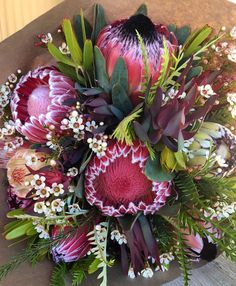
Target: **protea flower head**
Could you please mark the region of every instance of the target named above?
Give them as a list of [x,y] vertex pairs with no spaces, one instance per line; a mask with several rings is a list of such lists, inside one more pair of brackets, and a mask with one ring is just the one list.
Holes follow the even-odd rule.
[[144,73],[144,64],[140,45],[137,36],[138,31],[144,42],[147,54],[149,67],[153,82],[157,80],[160,74],[162,60],[164,40],[165,40],[170,54],[174,51],[177,42],[174,35],[170,35],[173,40],[173,45],[169,40],[170,34],[167,28],[162,25],[156,25],[147,17],[145,15],[139,14],[123,20],[114,22],[110,25],[105,27],[100,33],[97,40],[97,44],[106,59],[106,64],[108,75],[111,76],[117,59],[121,56],[124,60],[126,64],[128,72],[129,89],[133,103],[137,103],[143,77]]
[[[214,242],[210,236],[205,237],[201,237],[197,232],[196,234],[190,233],[189,229],[185,229],[181,231],[183,232],[186,246],[190,249],[189,255],[194,258],[197,259],[201,258],[205,260],[210,261],[216,258],[217,252],[217,246]],[[221,236],[220,232],[213,227],[210,223],[200,222],[199,222],[207,231],[214,235],[214,237],[219,239]]]
[[21,198],[25,198],[30,190],[30,186],[26,182],[33,180],[33,175],[29,171],[26,165],[31,165],[32,170],[38,170],[41,168],[46,166],[46,162],[47,154],[30,149],[19,149],[9,161],[7,165],[7,174],[8,180],[10,185],[14,191],[14,194]]
[[104,156],[100,157],[94,156],[88,166],[85,175],[85,195],[87,200],[90,204],[98,207],[103,214],[118,217],[127,214],[134,214],[142,210],[146,214],[152,214],[159,210],[165,203],[167,197],[171,195],[171,191],[170,182],[157,182],[151,181],[145,176],[144,171],[145,166],[149,153],[146,147],[141,142],[137,141],[131,146],[126,145],[116,141],[111,141],[109,144]]
[[14,91],[12,96],[11,107],[12,115],[15,122],[17,131],[26,137],[30,141],[40,143],[46,142],[46,135],[50,126],[53,126],[55,131],[60,131],[60,123],[70,108],[62,103],[69,98],[75,98],[76,94],[73,83],[70,79],[59,72],[59,71],[52,67],[42,67],[30,72],[21,78]]
[[[60,239],[54,243],[51,249],[51,253],[53,257],[53,259],[56,263],[63,262],[67,262],[65,263],[76,261],[83,257],[89,252],[90,248],[90,243],[88,238],[87,235],[89,231],[87,227],[86,226],[82,227],[79,227],[75,232],[71,227],[67,226],[62,230],[62,232],[65,237],[66,238]],[[54,226],[52,232],[52,237],[55,239],[59,238],[61,233],[61,230],[59,226]]]
[[204,122],[198,133],[194,136],[192,140],[186,142],[187,146],[185,151],[190,159],[187,163],[189,167],[200,168],[205,164],[209,157],[213,145],[215,148],[215,163],[214,167],[212,171],[216,175],[229,175],[233,172],[236,167],[236,136],[226,127],[216,123],[212,122]]
[[21,198],[17,196],[14,190],[14,188],[8,187],[7,194],[7,201],[9,209],[14,210],[12,209],[17,209],[21,208],[22,209],[26,209],[32,206],[33,202],[32,199],[27,199]]

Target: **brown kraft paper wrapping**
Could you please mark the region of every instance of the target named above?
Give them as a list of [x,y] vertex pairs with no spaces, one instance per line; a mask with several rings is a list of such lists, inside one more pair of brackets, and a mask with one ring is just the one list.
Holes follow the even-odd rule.
[[[20,68],[24,73],[34,66],[52,63],[52,60],[46,49],[33,47],[37,34],[49,32],[53,34],[56,32],[63,18],[67,17],[71,18],[78,13],[81,7],[84,11],[85,15],[91,22],[93,13],[92,8],[94,3],[99,3],[103,5],[105,9],[107,18],[109,22],[113,20],[130,16],[144,1],[140,0],[127,1],[119,0],[114,1],[108,0],[93,1],[91,0],[67,0],[51,10],[28,25],[23,29],[7,39],[0,44],[0,83],[4,83],[8,75]],[[236,5],[224,0],[165,0],[147,0],[144,2],[148,5],[149,16],[157,23],[169,24],[174,23],[178,25],[190,25],[193,29],[201,26],[207,23],[217,29],[223,26],[230,28],[236,24]],[[23,264],[13,272],[4,280],[0,284],[2,286],[45,286],[49,285],[50,276],[53,266],[51,262],[46,260],[32,268],[29,264]],[[114,266],[108,273],[108,286],[114,286],[122,285],[125,286],[134,285],[139,286],[144,285],[157,286],[174,279],[180,275],[177,263],[174,262],[168,272],[156,273],[151,280],[139,278],[132,280],[122,275],[119,264]],[[7,187],[5,181],[6,174],[4,170],[0,170],[0,232],[2,233],[4,223],[6,223],[5,215],[7,211],[6,196],[6,191]],[[23,249],[24,244],[8,247],[11,243],[4,240],[3,236],[0,236],[0,265],[8,262],[10,258]],[[94,275],[83,282],[83,286],[100,284]],[[71,285],[69,279],[66,285]],[[198,264],[193,267],[197,267],[203,264]]]

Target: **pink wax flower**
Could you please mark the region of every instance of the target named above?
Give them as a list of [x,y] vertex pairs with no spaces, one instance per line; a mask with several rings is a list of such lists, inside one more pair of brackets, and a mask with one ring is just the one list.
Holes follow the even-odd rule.
[[62,104],[65,100],[76,97],[76,93],[73,82],[67,77],[62,74],[56,69],[53,67],[42,67],[32,71],[31,71],[21,78],[14,91],[11,102],[11,109],[13,118],[15,122],[17,131],[26,137],[30,142],[42,143],[46,142],[46,135],[50,126],[53,126],[54,130],[60,132],[60,123],[70,109],[69,107]]
[[[67,262],[65,263],[76,261],[83,257],[89,252],[90,248],[90,243],[87,236],[88,232],[89,232],[87,226],[79,227],[75,232],[72,227],[66,226],[62,231],[59,226],[54,226],[52,232],[52,237],[56,240],[58,236],[58,242],[54,243],[51,249],[51,253],[54,261],[57,263],[62,262]],[[65,238],[61,239],[60,238],[61,231],[64,234]]]
[[[166,27],[162,25],[156,25],[147,17],[141,14],[133,16],[128,19],[117,21],[108,26],[105,27],[100,33],[97,40],[97,46],[99,47],[105,58],[108,75],[111,77],[117,59],[121,56],[124,60],[126,64],[128,72],[129,91],[131,94],[131,99],[134,104],[137,104],[140,100],[139,96],[140,96],[141,83],[143,82],[144,68],[143,58],[140,45],[137,38],[137,31],[139,32],[144,42],[147,54],[150,73],[153,83],[158,80],[162,66],[163,58],[163,50],[164,42],[165,40],[170,56],[174,52],[177,42],[174,35],[168,31]],[[170,34],[173,41],[173,43],[169,42]]]
[[167,197],[171,195],[171,191],[170,182],[157,182],[151,181],[145,176],[144,171],[145,165],[149,155],[147,148],[138,141],[132,146],[125,145],[116,141],[111,141],[106,151],[104,156],[100,157],[94,156],[87,168],[85,175],[85,195],[87,200],[90,204],[98,207],[103,214],[118,217],[127,214],[134,214],[142,210],[146,214],[152,214],[159,210],[165,203]]

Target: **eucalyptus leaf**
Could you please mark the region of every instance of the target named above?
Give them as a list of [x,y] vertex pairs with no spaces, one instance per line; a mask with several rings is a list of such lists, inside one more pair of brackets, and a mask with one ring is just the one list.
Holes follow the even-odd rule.
[[171,32],[175,33],[177,29],[177,26],[175,24],[172,24],[168,25],[168,30]]
[[12,210],[7,213],[7,218],[13,218],[17,215],[21,215],[25,213],[24,212],[23,209],[14,209],[16,210]]
[[57,62],[61,62],[62,63],[70,66],[75,67],[75,63],[67,56],[62,54],[58,48],[52,43],[48,43],[47,47],[49,52],[54,58]]
[[84,186],[84,176],[85,175],[81,174],[78,181],[77,185],[75,189],[75,194],[78,198],[82,199],[83,198]]
[[105,60],[99,48],[95,46],[94,51],[95,60],[96,74],[97,79],[100,87],[103,88],[106,93],[109,93],[110,91],[110,84],[108,76],[106,70],[106,65]]
[[198,76],[202,73],[203,69],[202,66],[198,66],[191,68],[191,69],[188,73],[186,79],[187,82],[191,80],[193,78]]
[[122,57],[119,57],[115,64],[112,75],[111,82],[112,87],[117,83],[121,85],[126,93],[128,92],[128,73],[126,65]]
[[166,205],[161,208],[157,213],[158,215],[170,217],[175,216],[177,215],[180,209],[181,205],[180,203],[175,203],[177,204],[174,204],[170,206],[171,205]]
[[63,24],[62,23],[64,33],[66,40],[71,56],[73,60],[77,66],[80,66],[82,62],[82,51],[78,43],[74,32],[72,27],[71,22],[69,19],[64,19]]
[[183,45],[186,41],[189,36],[191,31],[189,26],[184,26],[176,30],[175,34],[177,38],[178,42],[179,45]]
[[153,160],[149,157],[146,164],[145,169],[145,174],[150,180],[158,182],[169,181],[173,179],[175,175],[172,171],[172,173],[170,173],[165,169],[161,165],[160,160],[160,156],[158,155],[156,155],[154,160]]
[[147,16],[148,12],[147,9],[147,5],[143,3],[144,4],[141,4],[139,8],[137,10],[135,14],[135,15],[142,14],[146,16]]
[[122,230],[126,232],[127,231],[131,230],[133,227],[135,223],[141,214],[141,212],[140,212],[135,215],[127,215],[127,214],[122,217],[118,217],[117,219],[119,223],[122,228]]
[[112,91],[112,99],[113,105],[119,109],[126,115],[127,115],[132,111],[133,107],[131,102],[129,98],[127,93],[123,87],[120,83],[117,83],[113,86]]
[[80,167],[79,171],[80,175],[85,169],[87,165],[91,159],[91,158],[93,154],[93,151],[92,153],[89,149],[85,155]]
[[105,18],[105,15],[103,7],[99,4],[95,4],[94,13],[94,25],[92,35],[92,39],[95,44],[98,36],[98,35],[103,28],[107,25]]
[[85,80],[84,79],[81,75],[77,74],[75,68],[65,64],[61,62],[58,62],[58,67],[61,72],[70,78],[74,81],[76,82],[78,81],[80,83],[84,85],[85,84]]

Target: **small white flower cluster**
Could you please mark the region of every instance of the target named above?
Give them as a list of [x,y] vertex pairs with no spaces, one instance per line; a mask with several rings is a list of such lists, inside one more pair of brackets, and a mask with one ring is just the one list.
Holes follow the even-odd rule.
[[233,47],[229,49],[228,52],[228,59],[233,62],[236,63],[236,47]]
[[[96,235],[96,239],[98,243],[99,244],[100,244],[105,241],[107,232],[106,226],[105,228],[102,224],[97,224],[96,226],[95,224],[94,231],[96,233],[95,237]],[[97,249],[92,247],[88,253],[86,254],[89,255],[93,254],[96,250]],[[91,239],[91,231],[88,235],[89,239],[90,241]]]
[[34,212],[41,214],[43,214],[43,213],[48,217],[55,215],[56,212],[62,212],[64,208],[65,204],[66,203],[62,200],[60,199],[56,199],[51,202],[47,201],[48,202],[41,201],[43,202],[36,202],[34,205]]
[[59,45],[59,49],[61,53],[65,55],[69,55],[70,53],[68,46],[64,41],[61,45],[60,47]]
[[118,231],[120,230],[113,230],[110,235],[111,235],[111,240],[115,240],[117,241],[119,245],[126,244],[127,244],[127,240],[125,234],[122,234]]
[[32,154],[33,155],[29,155],[25,156],[26,164],[26,165],[30,167],[34,166],[38,163],[38,159],[39,160],[37,156]]
[[169,266],[170,262],[174,260],[175,258],[172,253],[173,252],[168,252],[170,253],[164,253],[160,255],[160,261],[161,267],[159,266],[156,267],[155,271],[167,271],[169,270]]
[[89,143],[89,148],[99,157],[101,157],[105,155],[105,152],[107,148],[107,144],[108,136],[103,134],[97,134],[92,138],[88,138],[87,141],[88,145]]
[[0,128],[0,139],[3,139],[4,137],[13,135],[15,132],[15,125],[14,121],[10,120],[5,122],[4,123],[4,124],[2,128]]
[[229,205],[225,202],[221,202],[219,201],[214,204],[213,208],[208,208],[208,213],[206,214],[212,218],[212,219],[215,218],[218,220],[221,220],[225,218],[229,218],[230,216],[236,212],[236,202],[234,202]]
[[227,100],[230,104],[229,111],[230,111],[233,118],[236,118],[236,93],[227,93]]
[[[178,89],[170,88],[167,92],[166,96],[164,93],[163,95],[163,99],[164,103],[166,103],[171,99],[172,99],[177,95],[179,91]],[[186,97],[186,92],[181,93],[183,94],[178,95],[178,98],[182,99]]]
[[67,176],[70,177],[76,177],[78,174],[79,173],[78,168],[74,167],[73,167],[69,169],[68,168]]
[[[152,278],[154,274],[153,270],[149,267],[144,268],[146,269],[141,270],[141,272],[137,274],[140,275],[145,278]],[[135,279],[136,275],[135,277],[134,269],[131,267],[130,266],[128,273],[128,277],[131,279]]]
[[39,238],[45,239],[49,239],[50,237],[49,233],[47,232],[49,231],[46,231],[45,227],[36,221],[35,222],[34,220],[33,225],[35,225],[35,229],[37,232],[38,234],[39,232]]
[[10,100],[10,94],[11,92],[9,87],[5,85],[1,85],[0,88],[0,110],[2,115],[4,114],[3,109],[9,104]]
[[69,118],[70,119],[64,118],[61,122],[61,129],[64,130],[72,129],[72,130],[74,133],[74,137],[79,141],[83,140],[84,139],[85,131],[85,124],[86,122],[84,116],[78,113],[78,111],[74,110],[70,113]]
[[11,152],[15,150],[24,144],[24,141],[22,137],[16,137],[11,141],[5,142],[4,145],[4,150],[7,152]]
[[40,37],[41,41],[46,44],[51,43],[53,41],[53,37],[52,37],[51,33],[46,33],[48,34],[42,34]]
[[205,85],[203,85],[198,87],[198,90],[203,97],[207,99],[214,95],[216,95],[216,94],[213,90],[211,85],[209,84]]

